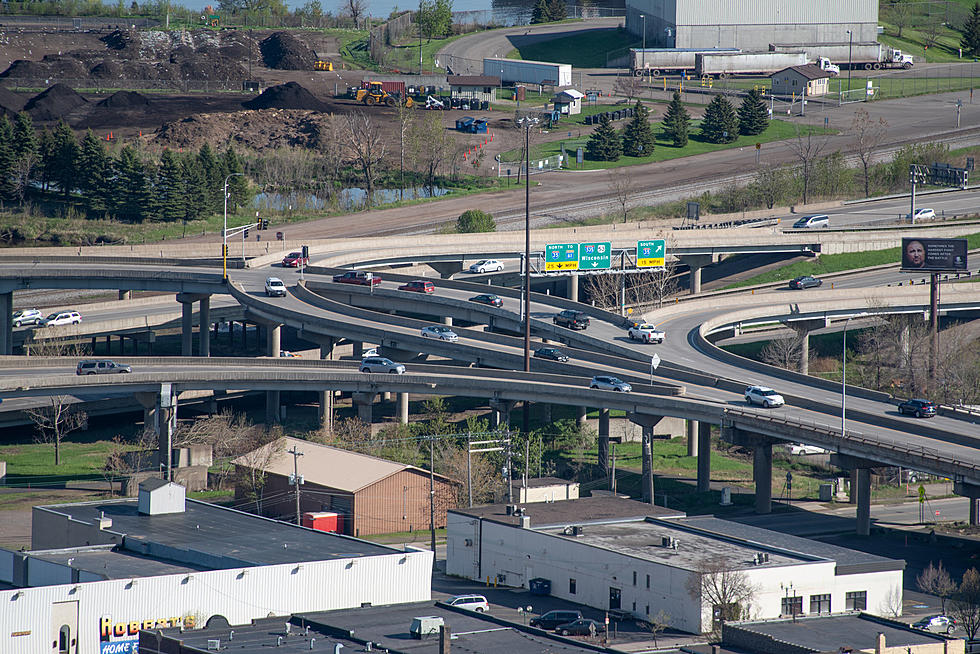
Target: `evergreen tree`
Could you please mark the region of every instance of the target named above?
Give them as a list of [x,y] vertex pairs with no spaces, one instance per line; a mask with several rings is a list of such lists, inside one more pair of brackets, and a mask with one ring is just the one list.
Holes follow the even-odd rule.
[[594,161],[617,161],[622,153],[622,142],[620,136],[612,125],[609,117],[604,114],[600,116],[600,123],[588,140],[585,150],[585,157]]
[[738,124],[740,133],[744,135],[757,135],[763,133],[769,126],[768,110],[760,92],[753,88],[742,101],[738,111]]
[[112,189],[114,212],[119,219],[132,222],[138,222],[153,216],[153,195],[150,182],[151,176],[150,171],[134,147],[128,145],[119,152],[119,157],[114,163],[114,171]]
[[633,117],[624,129],[622,135],[623,155],[637,157],[650,155],[654,151],[655,143],[655,138],[649,122],[649,110],[637,100]]
[[547,10],[548,20],[553,22],[563,20],[567,18],[567,5],[565,0],[549,0]]
[[167,222],[175,222],[185,217],[185,206],[186,197],[183,173],[178,157],[169,149],[165,149],[160,158],[160,163],[156,173],[154,191],[157,205],[155,215],[156,219]]
[[69,199],[70,195],[77,187],[79,176],[77,167],[79,152],[79,145],[74,133],[64,120],[57,125],[53,135],[53,144],[48,153],[49,158],[45,166],[50,170],[50,180],[58,186],[65,201]]
[[45,128],[40,133],[38,138],[36,155],[37,163],[31,175],[31,179],[35,179],[40,182],[43,189],[47,190],[53,179],[54,172],[52,167],[54,159],[55,145],[54,133],[49,129]]
[[13,135],[13,128],[5,114],[0,115],[0,198],[10,198],[13,194],[13,179],[15,172],[15,157]]
[[725,97],[718,95],[707,106],[701,126],[701,133],[707,141],[718,144],[734,142],[738,136],[738,117],[733,106]]
[[22,198],[23,194],[30,182],[38,178],[42,170],[40,164],[40,143],[30,115],[25,112],[20,112],[13,126],[13,161],[15,180],[13,184],[16,193]]
[[[228,179],[228,190],[229,196],[228,200],[229,210],[248,203],[249,198],[247,181],[243,175],[236,175]],[[225,176],[235,173],[244,173],[243,163],[241,157],[229,146],[221,156],[222,165]]]
[[111,175],[111,159],[105,147],[104,142],[88,130],[80,145],[78,157],[78,176],[77,185],[86,203],[89,213],[97,215],[105,215],[109,209],[108,187]]
[[210,213],[209,204],[209,190],[206,184],[205,177],[198,157],[193,154],[188,154],[181,159],[181,166],[185,196],[183,221],[189,221],[196,220]]
[[963,49],[969,56],[974,57],[980,56],[980,3],[975,2],[971,11],[971,15],[967,19],[962,29],[961,44]]
[[548,22],[549,18],[549,9],[547,0],[538,0],[532,10],[531,24],[536,24]]
[[682,147],[687,146],[690,117],[681,100],[680,92],[675,91],[666,111],[662,122],[665,134],[673,143],[675,147]]
[[215,213],[222,210],[223,199],[222,195],[224,176],[222,164],[213,150],[208,144],[204,143],[196,154],[200,170],[204,180],[204,188],[206,192],[206,213]]

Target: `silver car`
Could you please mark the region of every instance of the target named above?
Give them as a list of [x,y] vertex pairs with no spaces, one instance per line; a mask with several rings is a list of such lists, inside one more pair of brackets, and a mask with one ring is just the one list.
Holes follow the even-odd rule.
[[452,342],[456,342],[458,339],[458,335],[446,326],[437,325],[423,327],[421,331],[421,336],[425,338],[432,338]]
[[406,370],[405,366],[394,362],[387,357],[367,357],[362,360],[359,368],[361,373],[380,373],[403,374]]
[[26,324],[38,325],[43,321],[44,317],[40,310],[36,309],[24,309],[16,311],[12,314],[12,323],[14,327],[20,327]]
[[610,390],[618,392],[629,392],[633,389],[630,384],[615,377],[607,376],[594,376],[590,383],[590,388],[601,390]]

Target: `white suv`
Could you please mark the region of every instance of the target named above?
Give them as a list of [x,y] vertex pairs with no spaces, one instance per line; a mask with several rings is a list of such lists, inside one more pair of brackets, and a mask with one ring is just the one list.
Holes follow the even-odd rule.
[[478,612],[489,612],[489,605],[487,599],[481,595],[458,595],[447,599],[445,603],[449,605]]
[[63,311],[50,314],[39,323],[44,326],[54,326],[76,324],[80,324],[82,320],[80,314],[76,311]]
[[44,317],[40,310],[36,309],[24,309],[16,311],[12,314],[12,323],[14,327],[20,327],[26,324],[38,325],[42,322]]
[[271,297],[280,296],[286,296],[286,287],[283,281],[276,277],[268,277],[265,282],[265,291],[266,295]]
[[759,404],[766,408],[781,406],[785,404],[784,398],[774,390],[770,388],[762,386],[751,386],[746,389],[744,394],[746,402],[750,404]]

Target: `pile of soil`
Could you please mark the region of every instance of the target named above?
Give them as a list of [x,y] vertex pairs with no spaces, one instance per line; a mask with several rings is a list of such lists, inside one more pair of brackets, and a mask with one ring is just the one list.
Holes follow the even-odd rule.
[[109,97],[99,102],[97,106],[122,110],[143,108],[147,107],[150,103],[149,99],[137,92],[124,90],[115,93]]
[[30,114],[33,120],[41,122],[60,120],[76,109],[88,103],[85,99],[71,88],[63,84],[57,83],[30,99],[24,106],[24,110]]
[[11,91],[3,87],[0,87],[0,115],[4,115],[13,116],[22,110],[28,98]]
[[198,114],[162,126],[152,137],[152,144],[173,149],[197,149],[204,143],[221,150],[228,145],[256,150],[275,149],[285,146],[307,148],[318,148],[323,139],[329,138],[328,115],[318,111],[288,110],[261,110],[230,113]]
[[271,108],[280,109],[291,109],[321,111],[326,111],[326,104],[317,98],[303,86],[295,82],[289,82],[268,88],[254,99],[241,103],[245,108],[254,110]]
[[263,61],[267,67],[282,70],[312,70],[315,55],[312,49],[292,34],[287,32],[276,32],[262,41],[260,45]]

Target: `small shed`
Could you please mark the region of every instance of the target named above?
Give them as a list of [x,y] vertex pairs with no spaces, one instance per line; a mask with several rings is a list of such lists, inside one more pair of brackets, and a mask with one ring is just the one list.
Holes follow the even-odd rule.
[[[521,479],[514,479],[512,483],[514,493],[513,502],[521,504],[543,502],[552,502],[579,498],[579,483],[554,477],[528,478],[526,483]],[[502,502],[507,498],[503,491],[497,498],[497,502]]]
[[582,101],[584,94],[574,89],[567,89],[557,93],[553,99],[554,109],[561,114],[568,115],[575,115],[581,113],[582,105]]
[[808,97],[826,95],[828,91],[828,80],[832,75],[813,64],[806,65],[789,67],[775,73],[771,76],[772,90],[773,95],[801,95],[805,92]]
[[500,76],[477,76],[449,75],[446,80],[450,86],[451,97],[473,99],[490,102],[495,101],[496,90],[500,85]]

